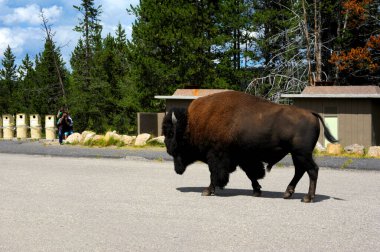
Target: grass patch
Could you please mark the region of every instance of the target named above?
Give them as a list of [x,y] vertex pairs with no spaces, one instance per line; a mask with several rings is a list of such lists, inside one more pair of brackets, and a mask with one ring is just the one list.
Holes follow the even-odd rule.
[[119,147],[124,145],[124,143],[119,140],[114,138],[115,137],[110,136],[109,140],[107,141],[106,142],[106,146],[116,146],[120,145]]
[[146,145],[150,147],[165,147],[165,144],[155,140],[151,141],[148,141]]
[[343,169],[347,168],[353,161],[351,158],[349,159],[348,159],[342,164],[340,168]]

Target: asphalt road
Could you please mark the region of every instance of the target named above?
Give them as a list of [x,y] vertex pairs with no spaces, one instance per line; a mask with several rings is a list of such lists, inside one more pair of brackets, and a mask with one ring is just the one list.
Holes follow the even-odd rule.
[[[159,160],[163,160],[172,161],[172,157],[167,154],[165,148],[151,148],[153,147],[135,148],[131,147],[127,148],[118,148],[114,147],[102,148],[87,147],[75,145],[59,145],[57,141],[53,142],[49,141],[22,141],[16,140],[12,141],[6,140],[0,140],[0,153],[28,154],[31,155],[59,156],[66,157],[85,157],[108,158],[125,158],[125,157],[138,159]],[[315,157],[315,161],[320,167],[324,167],[344,169],[380,170],[380,159],[368,158],[329,157],[325,156],[326,157]],[[279,166],[288,166],[293,165],[290,155],[289,155],[279,162]]]
[[0,154],[0,251],[193,251],[365,251],[380,251],[380,171],[329,169],[321,168],[318,184],[316,202],[310,204],[302,203],[301,198],[307,190],[308,180],[305,176],[299,183],[294,199],[284,200],[281,196],[293,174],[292,167],[275,167],[261,182],[264,191],[261,198],[251,197],[250,182],[240,170],[233,173],[226,189],[217,191],[218,196],[202,197],[200,192],[210,181],[207,167],[200,163],[190,166],[183,176],[175,175],[172,162],[139,160],[132,158],[115,159],[62,157],[12,154]]

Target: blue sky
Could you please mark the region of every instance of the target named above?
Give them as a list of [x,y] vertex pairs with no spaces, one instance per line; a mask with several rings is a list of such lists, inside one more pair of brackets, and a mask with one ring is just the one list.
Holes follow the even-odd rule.
[[[61,52],[68,68],[69,64],[70,55],[78,40],[79,34],[73,30],[81,14],[73,8],[73,5],[80,5],[81,0],[37,0],[33,1],[21,0],[0,0],[0,61],[3,57],[4,51],[9,44],[16,57],[16,63],[18,66],[27,53],[34,59],[35,55],[43,50],[44,40],[44,34],[41,28],[41,20],[39,16],[41,8],[52,26],[52,30],[56,33],[54,39],[57,45],[62,47]],[[100,17],[103,28],[103,36],[109,33],[114,34],[115,29],[119,22],[120,22],[126,31],[128,39],[131,35],[131,27],[134,20],[134,16],[129,15],[126,10],[131,5],[137,5],[140,0],[95,0],[95,6],[102,5],[102,13]]]

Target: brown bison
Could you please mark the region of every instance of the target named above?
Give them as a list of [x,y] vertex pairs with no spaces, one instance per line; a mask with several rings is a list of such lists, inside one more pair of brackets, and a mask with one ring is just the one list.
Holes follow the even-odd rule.
[[228,91],[195,99],[187,110],[176,108],[170,110],[163,120],[163,131],[168,154],[173,155],[175,170],[178,174],[183,174],[187,166],[198,160],[208,164],[211,175],[211,183],[201,194],[207,196],[214,194],[216,186],[222,188],[228,183],[230,173],[236,170],[237,165],[241,167],[251,181],[253,189],[253,196],[261,196],[261,187],[257,180],[263,178],[265,174],[264,163],[266,163],[268,171],[287,154],[291,153],[295,169],[295,173],[284,194],[284,199],[291,198],[297,184],[305,172],[309,174],[310,182],[308,194],[304,196],[303,201],[310,202],[314,200],[319,168],[312,158],[312,153],[320,133],[319,119],[324,127],[325,137],[331,142],[337,141],[331,134],[319,114],[293,106],[279,105],[251,95],[234,91]]

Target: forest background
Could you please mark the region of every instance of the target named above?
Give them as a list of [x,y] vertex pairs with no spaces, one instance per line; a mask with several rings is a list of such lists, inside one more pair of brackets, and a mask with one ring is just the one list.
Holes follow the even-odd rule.
[[57,33],[41,11],[41,24],[45,33],[45,50],[32,58],[27,54],[18,67],[15,63],[15,57],[9,44],[0,65],[0,113],[55,114],[60,107],[67,107],[75,121],[75,131],[93,130],[99,133],[114,129],[122,133],[136,133],[136,112],[158,112],[164,110],[164,102],[154,99],[154,95],[170,95],[178,88],[222,88],[245,91],[279,103],[281,93],[299,93],[307,85],[380,85],[380,0],[328,0],[324,1],[310,0],[282,0],[278,1],[256,0],[141,0],[139,5],[128,8],[125,12],[135,16],[131,40],[126,39],[125,28],[119,24],[115,35],[101,36],[102,29],[100,17],[102,6],[95,6],[94,0],[81,0],[79,6],[72,6],[82,16],[72,31],[79,33],[80,37],[68,63],[63,61],[60,48],[53,37]]

